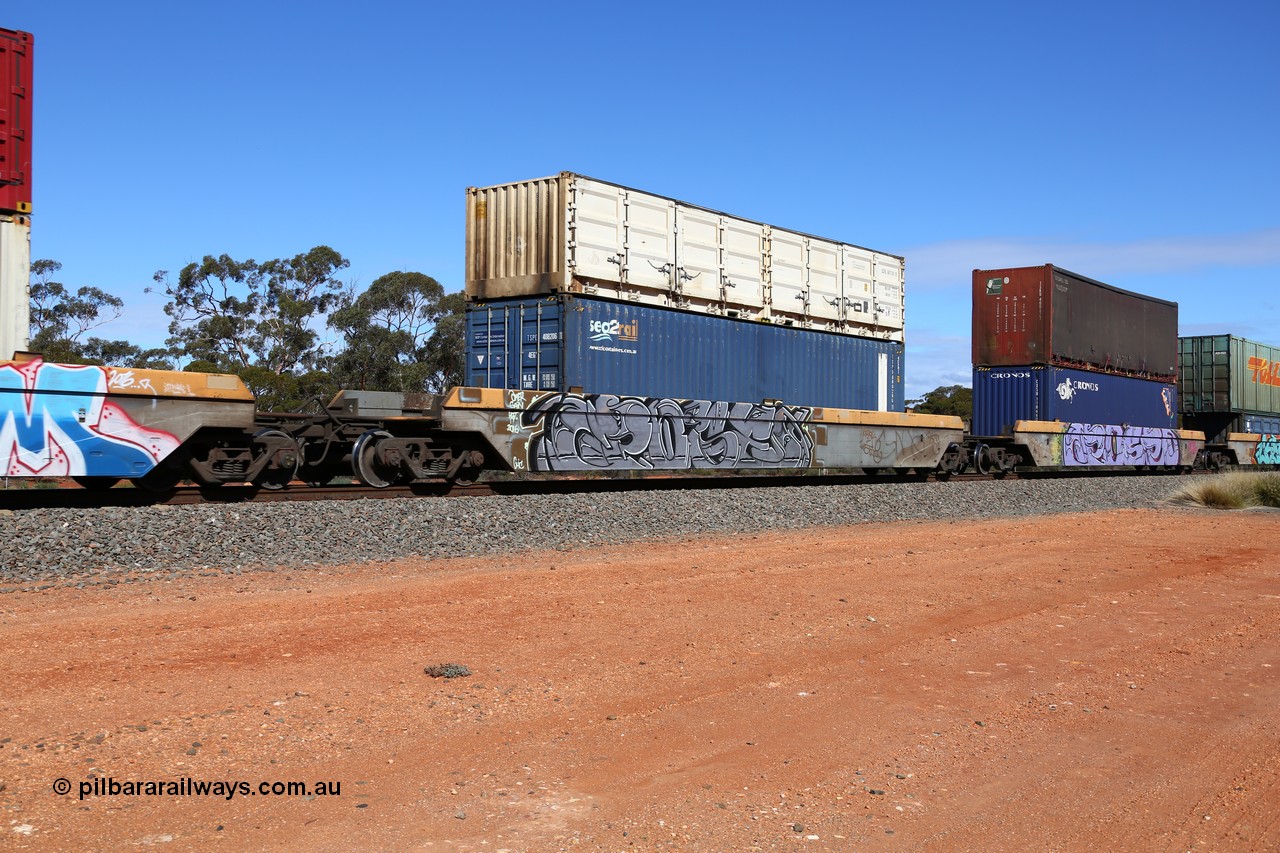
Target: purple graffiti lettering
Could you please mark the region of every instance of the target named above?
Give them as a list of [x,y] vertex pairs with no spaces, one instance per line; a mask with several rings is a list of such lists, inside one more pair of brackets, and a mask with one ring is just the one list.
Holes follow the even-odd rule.
[[1063,436],[1063,463],[1067,466],[1177,466],[1180,461],[1180,450],[1177,432],[1171,429],[1074,423],[1068,425]]

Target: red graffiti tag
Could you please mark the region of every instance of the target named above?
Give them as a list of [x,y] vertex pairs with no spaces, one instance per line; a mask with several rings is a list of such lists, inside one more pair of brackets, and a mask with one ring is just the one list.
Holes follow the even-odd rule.
[[1280,386],[1280,362],[1272,362],[1257,356],[1249,357],[1247,368],[1253,372],[1253,381],[1258,384]]

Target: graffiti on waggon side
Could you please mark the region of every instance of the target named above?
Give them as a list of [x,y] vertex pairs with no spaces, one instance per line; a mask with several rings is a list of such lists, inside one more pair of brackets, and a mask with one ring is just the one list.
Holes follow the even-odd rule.
[[1280,435],[1263,435],[1256,446],[1255,457],[1257,464],[1280,465]]
[[0,452],[3,456],[6,476],[74,476],[93,475],[116,476],[144,473],[179,446],[179,440],[169,433],[139,426],[119,405],[105,398],[112,383],[112,369],[98,366],[76,366],[33,362],[0,365]]
[[1063,436],[1062,462],[1065,466],[1160,465],[1180,465],[1180,450],[1178,433],[1173,429],[1093,424],[1073,423],[1066,426]]
[[[774,468],[802,468],[811,465],[814,445],[805,425],[812,411],[808,408],[764,403],[736,403],[651,397],[554,393],[531,400],[520,416],[519,431],[528,433],[527,461],[530,471],[611,470]],[[524,404],[525,399],[507,401],[513,410]]]

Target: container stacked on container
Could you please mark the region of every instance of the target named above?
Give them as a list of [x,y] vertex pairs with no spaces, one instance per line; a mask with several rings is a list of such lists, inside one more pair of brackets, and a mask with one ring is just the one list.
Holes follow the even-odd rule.
[[973,271],[972,285],[973,313],[974,414],[971,433],[978,436],[1010,436],[1017,421],[1048,421],[1173,429],[1177,420],[1175,373],[1177,353],[1177,304],[1117,288],[1048,264],[1043,266]]
[[1280,348],[1229,335],[1183,337],[1179,339],[1179,398],[1184,428],[1203,431],[1209,444],[1225,444],[1231,432],[1270,436],[1280,435]]
[[777,400],[791,405],[903,411],[903,258],[760,223],[567,172],[553,177],[467,190],[467,385],[542,392],[561,391],[746,402]]
[[8,359],[27,348],[29,326],[30,218],[32,207],[32,110],[33,38],[30,33],[0,28],[0,359]]

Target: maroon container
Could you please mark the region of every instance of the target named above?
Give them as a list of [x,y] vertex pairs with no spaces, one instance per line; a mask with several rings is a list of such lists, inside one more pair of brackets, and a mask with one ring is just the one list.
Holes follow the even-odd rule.
[[29,33],[0,28],[0,213],[29,213],[31,209],[31,139],[32,117],[31,85],[33,66],[32,56],[33,36]]
[[1177,360],[1177,304],[1117,288],[1050,265],[1044,266],[973,271],[972,349],[974,366],[1013,366],[1045,364],[1173,381]]

